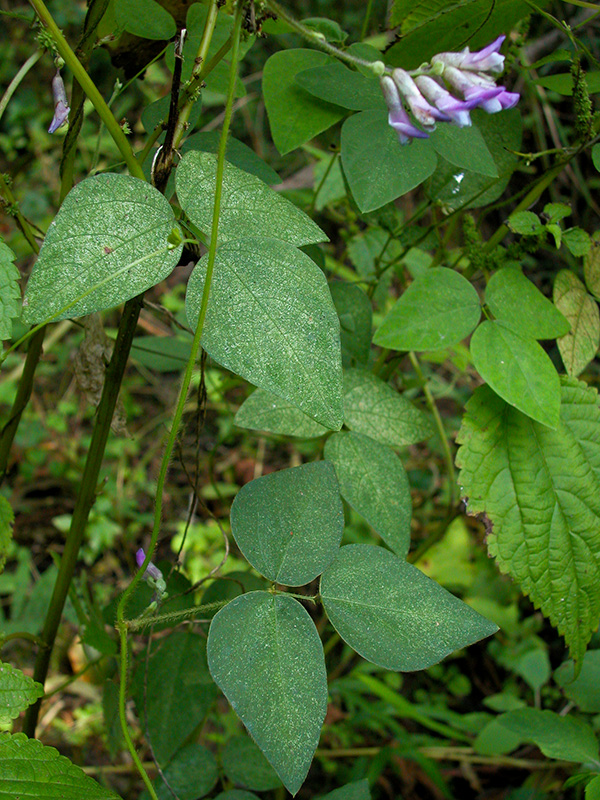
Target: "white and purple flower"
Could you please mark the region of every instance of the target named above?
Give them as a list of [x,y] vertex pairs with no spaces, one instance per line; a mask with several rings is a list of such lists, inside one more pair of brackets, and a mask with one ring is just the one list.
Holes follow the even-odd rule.
[[52,80],[52,88],[54,104],[54,116],[48,131],[51,135],[67,122],[68,117],[70,110],[67,99],[66,92],[63,80],[60,74],[58,68],[56,74]]
[[498,52],[506,37],[502,34],[493,42],[482,50],[471,53],[468,46],[459,53],[442,53],[434,55],[431,61],[432,64],[440,63],[446,66],[450,66],[462,70],[470,70],[478,72],[484,72],[501,73],[504,68],[504,61],[505,57]]
[[381,84],[383,92],[389,111],[388,121],[390,125],[397,133],[401,144],[405,144],[409,142],[414,138],[427,138],[427,134],[419,129],[412,123],[408,114],[404,108],[400,94],[397,85],[391,77],[384,75],[381,79]]

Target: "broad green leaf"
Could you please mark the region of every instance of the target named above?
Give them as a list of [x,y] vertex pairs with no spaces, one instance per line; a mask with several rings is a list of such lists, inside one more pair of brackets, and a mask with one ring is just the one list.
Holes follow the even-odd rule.
[[314,97],[296,83],[296,75],[303,71],[330,63],[330,57],[316,50],[299,49],[277,51],[266,62],[263,70],[262,89],[273,141],[279,152],[284,155],[310,140],[333,125],[346,114],[343,109]]
[[585,800],[600,800],[600,775],[596,775],[592,780],[587,783],[585,787]]
[[324,101],[352,110],[365,110],[371,108],[385,108],[385,102],[379,81],[374,75],[368,77],[356,71],[349,69],[339,61],[335,61],[324,66],[315,67],[296,74],[296,80],[297,84],[312,95]]
[[583,265],[584,267],[584,276],[586,285],[591,294],[598,299],[600,299],[600,231],[596,231],[591,238],[591,244],[589,252],[584,257]]
[[270,580],[283,585],[300,586],[307,584],[321,573],[333,559],[339,547],[344,527],[344,517],[338,482],[333,465],[326,460],[268,474],[248,483],[238,492],[231,508],[231,525],[232,533],[242,553],[255,569]]
[[410,545],[410,527],[412,504],[406,472],[398,456],[388,447],[362,434],[354,432],[342,432],[331,436],[325,446],[324,457],[333,462],[343,497],[374,529],[398,556],[406,557]]
[[159,763],[164,767],[201,722],[217,693],[207,669],[205,640],[196,634],[185,632],[175,632],[167,636],[158,647],[154,646],[148,661],[148,671],[145,677],[145,658],[141,658],[134,677],[132,691],[138,713],[142,722],[142,730],[146,729],[146,717],[150,737],[155,755]]
[[577,377],[595,357],[600,343],[600,316],[597,303],[586,291],[584,285],[574,273],[568,270],[561,270],[556,276],[554,285],[553,294],[554,303],[571,325],[571,331],[564,336],[558,339],[557,343],[566,371],[570,376]]
[[[573,78],[571,72],[549,75],[536,80],[535,83],[559,94],[565,96],[572,96],[573,90]],[[585,75],[585,80],[589,93],[595,93],[600,91],[600,70],[594,72],[590,72]]]
[[[341,359],[339,335],[339,323],[324,274],[308,256],[285,242],[261,239],[228,241],[218,249],[202,343],[205,350],[218,363],[252,383],[287,400],[312,418],[331,429],[340,429],[342,422]],[[197,326],[208,256],[198,262],[188,282],[186,298],[186,313],[191,327]]]
[[575,679],[574,663],[570,660],[562,664],[554,673],[554,681],[561,686],[566,697],[577,705],[580,710],[586,713],[596,714],[600,712],[600,650],[588,650],[583,657],[580,674]]
[[0,495],[0,573],[3,571],[8,551],[12,538],[12,532],[14,521],[14,513],[8,500],[2,495]]
[[321,34],[326,40],[335,43],[343,43],[348,38],[348,34],[342,30],[340,26],[336,21],[323,17],[304,18],[301,23],[306,27]]
[[262,592],[251,592],[233,600],[213,617],[208,638],[208,661],[211,674],[290,793],[295,795],[305,779],[317,745],[327,706],[327,681],[322,645],[315,627],[306,610],[295,600],[287,595]]
[[[269,187],[259,178],[229,163],[225,163],[222,192],[222,202],[219,220],[219,238],[221,242],[249,237],[277,239],[297,246],[326,241],[328,236],[303,212],[292,203]],[[176,190],[181,205],[193,223],[206,233],[210,234],[213,216],[215,179],[217,164],[215,154],[191,150],[181,159],[176,172]]]
[[362,433],[381,443],[394,447],[400,447],[429,438],[433,433],[433,427],[428,417],[389,385],[368,371],[356,369],[351,369],[344,372],[344,422],[349,429]]
[[510,574],[565,638],[574,659],[580,661],[600,615],[600,453],[596,444],[600,435],[600,415],[596,391],[571,378],[563,378],[560,420],[556,430],[540,424],[507,404],[487,387],[479,387],[467,404],[465,416],[457,440],[462,446],[457,455],[461,493],[467,498],[469,514],[486,514],[489,527],[488,552],[496,558],[501,571]]
[[511,214],[507,222],[508,227],[515,233],[526,236],[540,234],[543,230],[543,226],[537,214],[530,211],[522,211]]
[[20,670],[13,667],[9,663],[0,662],[0,725],[9,723],[44,694],[42,685],[34,681]]
[[493,634],[498,628],[414,567],[383,548],[370,545],[348,545],[341,548],[338,556],[322,576],[320,591],[325,610],[331,622],[344,641],[366,659],[384,668],[399,671],[412,671],[424,669],[440,661],[449,654]]
[[367,364],[370,352],[372,329],[372,313],[371,302],[365,293],[355,284],[333,281],[329,286],[333,301],[340,320],[340,333],[343,367],[350,367]]
[[533,419],[552,428],[557,428],[560,408],[560,383],[555,367],[539,343],[532,338],[518,335],[500,322],[485,321],[479,326],[471,338],[470,349],[474,364],[480,375],[500,397]]
[[[227,142],[226,157],[227,161],[242,170],[256,176],[269,185],[281,184],[281,179],[278,174],[249,147],[242,142],[229,136]],[[218,131],[202,131],[191,135],[186,139],[181,148],[182,153],[194,150],[217,154],[220,135]]]
[[591,727],[576,718],[561,716],[552,711],[529,708],[523,708],[505,713],[498,718],[501,725],[520,737],[522,742],[533,742],[546,757],[577,762],[598,761],[598,742]]
[[20,311],[21,292],[19,287],[20,273],[14,263],[15,255],[12,251],[4,242],[0,235],[0,342],[11,338],[12,332],[12,320],[19,315]]
[[587,232],[579,228],[572,228],[562,232],[562,241],[573,256],[579,257],[584,256],[589,253],[591,246],[591,240]]
[[440,267],[430,269],[411,283],[382,322],[373,339],[375,344],[392,349],[409,351],[413,350],[420,351],[443,349],[458,343],[471,333],[479,321],[481,314],[481,306],[477,292],[468,280],[454,270]]
[[221,759],[225,775],[233,784],[257,791],[267,791],[275,789],[281,786],[281,781],[261,751],[251,738],[247,736],[237,736],[229,739],[223,749]]
[[[214,755],[205,747],[196,743],[189,743],[177,752],[164,771],[165,779],[179,800],[198,800],[210,792],[218,781],[219,773]],[[173,794],[159,775],[154,781],[154,787],[159,800],[172,800]],[[150,796],[148,792],[144,791],[139,800],[149,800]]]
[[189,337],[185,338],[178,336],[144,336],[134,338],[131,350],[131,356],[134,361],[158,372],[166,372],[181,371],[186,365],[190,355],[192,342]]
[[509,753],[516,749],[521,743],[520,737],[502,725],[499,716],[488,722],[478,733],[473,743],[473,748],[476,753],[487,756],[495,756]]
[[485,295],[486,304],[495,317],[520,335],[537,339],[551,339],[566,335],[570,329],[570,323],[560,312],[518,268],[506,267],[495,273],[491,278],[486,288]]
[[401,146],[397,135],[388,123],[388,115],[385,109],[370,109],[351,116],[343,124],[341,138],[341,155],[344,172],[356,203],[362,212],[373,211],[405,194],[419,185],[434,172],[437,162],[436,154],[429,140],[415,140],[409,145]]
[[110,173],[106,173],[85,179],[69,192],[49,229],[28,282],[23,307],[23,321],[35,324],[52,317],[58,319],[78,317],[115,306],[143,292],[167,277],[177,264],[182,250],[182,245],[174,246],[167,241],[174,230],[180,235],[170,203],[153,186],[136,178]]
[[169,40],[177,33],[176,23],[172,15],[162,6],[154,0],[115,0],[115,16],[118,27],[130,33],[145,39],[158,40]]
[[117,795],[88,776],[78,767],[52,747],[44,746],[39,740],[29,739],[22,733],[14,734],[0,733],[0,800],[25,800],[29,798],[39,800],[117,800]]
[[471,172],[494,178],[498,177],[497,167],[481,133],[477,127],[460,127],[449,124],[440,124],[430,136],[431,142],[436,152],[447,161],[457,167],[467,169]]
[[312,438],[324,435],[330,430],[316,422],[289,402],[273,394],[262,389],[256,389],[244,402],[238,410],[233,422],[240,427],[254,430],[265,431],[276,434],[301,438]]
[[356,782],[347,784],[319,798],[319,800],[370,800],[371,796],[369,788],[369,784],[367,778]]
[[259,800],[258,796],[253,793],[243,790],[239,790],[235,789],[234,790],[230,790],[220,793],[214,800]]

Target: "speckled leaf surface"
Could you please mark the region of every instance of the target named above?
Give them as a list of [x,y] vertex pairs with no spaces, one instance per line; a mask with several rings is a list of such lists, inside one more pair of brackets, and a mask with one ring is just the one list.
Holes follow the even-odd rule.
[[6,663],[0,662],[0,723],[5,724],[16,718],[20,712],[26,709],[44,694],[43,687],[19,670]]
[[342,638],[364,658],[384,668],[399,671],[411,671],[424,669],[440,661],[449,654],[495,633],[497,627],[410,564],[383,548],[370,545],[347,545],[341,549],[336,559],[322,576],[320,589],[324,607],[331,622]]
[[[257,386],[280,396],[320,423],[338,431],[342,423],[342,376],[339,322],[324,275],[311,258],[290,244],[274,240],[247,239],[228,242],[218,248],[202,344],[209,355],[218,363]],[[195,327],[199,313],[208,255],[198,263],[189,280],[186,297],[186,312],[190,326]]]
[[213,677],[248,730],[291,794],[295,795],[304,781],[317,746],[327,706],[327,682],[323,650],[317,631],[306,610],[294,599],[286,595],[263,592],[251,592],[233,600],[213,618],[208,637],[208,664]]
[[[181,244],[174,247],[167,241],[173,230],[180,236],[171,206],[165,197],[148,183],[129,176],[107,173],[85,179],[71,190],[49,228],[27,285],[23,307],[23,320],[34,325],[52,316],[54,320],[78,317],[115,306],[143,292],[168,276],[177,264],[182,250]],[[78,300],[87,291],[86,297]]]
[[572,378],[562,378],[560,422],[555,430],[541,425],[506,403],[487,387],[480,387],[469,401],[457,441],[462,445],[457,455],[462,493],[468,500],[468,509],[471,514],[485,513],[491,526],[488,542],[489,553],[496,558],[499,568],[513,577],[565,638],[574,659],[580,661],[600,615],[600,415],[597,392]]
[[0,237],[0,342],[10,338],[12,333],[12,320],[19,315],[21,295],[19,286],[20,272],[14,264],[15,255]]
[[585,286],[575,274],[569,270],[560,270],[556,276],[553,291],[554,302],[571,324],[571,330],[557,341],[558,348],[566,370],[570,376],[575,377],[579,375],[595,357],[600,343],[600,316],[597,303],[587,292]]
[[324,454],[334,465],[343,497],[374,529],[398,556],[406,557],[410,543],[410,525],[412,506],[407,476],[401,461],[392,449],[362,434],[353,431],[333,434],[327,441]]
[[[226,162],[224,172],[218,237],[220,241],[249,237],[278,239],[299,246],[326,241],[328,237],[307,215],[291,202],[265,184],[260,178]],[[216,156],[211,153],[192,151],[185,155],[177,167],[176,176],[176,190],[181,205],[193,223],[206,233],[210,233],[213,215],[215,178],[217,163]]]
[[25,800],[29,798],[39,800],[117,800],[117,795],[88,776],[78,767],[52,747],[44,746],[39,740],[29,739],[22,733],[16,734],[0,733],[0,800]]
[[268,474],[248,483],[238,492],[231,508],[231,530],[238,546],[252,566],[271,581],[287,586],[303,586],[322,573],[335,556],[340,544],[344,527],[344,516],[337,478],[332,464],[328,461],[320,461]]
[[262,389],[256,389],[244,402],[237,411],[234,421],[239,427],[282,435],[303,438],[312,438],[321,436],[330,430],[309,417],[288,401]]
[[427,439],[433,434],[433,427],[428,417],[389,385],[366,370],[351,369],[344,372],[344,423],[351,429],[367,435],[379,442],[394,447],[399,447]]

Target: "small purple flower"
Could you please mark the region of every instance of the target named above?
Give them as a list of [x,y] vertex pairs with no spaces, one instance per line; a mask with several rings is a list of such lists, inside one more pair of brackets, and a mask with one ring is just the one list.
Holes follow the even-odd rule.
[[433,130],[437,120],[450,121],[450,117],[429,103],[421,93],[417,85],[413,79],[408,73],[401,69],[395,69],[392,73],[392,77],[399,91],[400,95],[406,99],[412,113],[419,123],[426,128]]
[[52,88],[54,104],[54,116],[48,131],[51,135],[67,122],[68,117],[70,110],[66,94],[64,83],[60,74],[60,70],[57,70],[56,74],[52,80]]
[[[449,83],[451,87],[463,93],[465,100],[482,108],[489,113],[495,113],[504,107],[498,98],[503,94],[513,95],[505,91],[504,87],[498,87],[488,78],[459,70],[453,67],[447,67],[444,71],[444,79]],[[516,95],[516,100],[511,104],[514,105],[520,97]],[[505,107],[513,107],[509,105]]]
[[435,80],[428,76],[419,76],[414,80],[419,89],[428,101],[434,105],[441,111],[453,122],[460,127],[471,126],[471,121],[469,111],[478,104],[478,100],[472,100],[466,101],[457,99]]
[[[151,561],[145,570],[144,577],[153,579],[155,581],[163,579],[162,573]],[[139,569],[143,564],[146,557],[143,548],[140,548],[136,553],[136,562]]]
[[406,144],[414,138],[428,138],[428,135],[413,125],[403,105],[397,85],[391,77],[387,76],[382,76],[381,81],[382,90],[389,110],[388,121],[390,125],[397,133],[401,144]]
[[431,64],[441,63],[445,66],[449,66],[463,70],[471,70],[477,72],[484,72],[501,73],[504,68],[504,61],[505,57],[498,52],[506,37],[502,34],[493,42],[482,50],[471,53],[468,47],[459,53],[439,53],[432,57]]

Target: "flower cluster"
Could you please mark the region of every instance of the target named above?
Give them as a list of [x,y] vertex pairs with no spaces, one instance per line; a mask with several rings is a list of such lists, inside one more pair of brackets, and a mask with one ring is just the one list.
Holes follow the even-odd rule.
[[[389,123],[397,133],[402,144],[406,144],[414,138],[427,138],[427,131],[433,130],[437,121],[451,122],[461,127],[471,125],[470,111],[477,106],[490,113],[514,107],[519,99],[519,95],[506,90],[504,86],[497,86],[491,74],[503,72],[505,57],[498,52],[506,36],[500,36],[492,43],[480,51],[470,53],[468,46],[461,53],[441,53],[434,56],[427,67],[421,67],[414,78],[407,72],[401,69],[394,69],[391,75],[381,76],[381,85],[389,111]],[[416,126],[405,109],[405,102],[415,119],[424,130]]]

